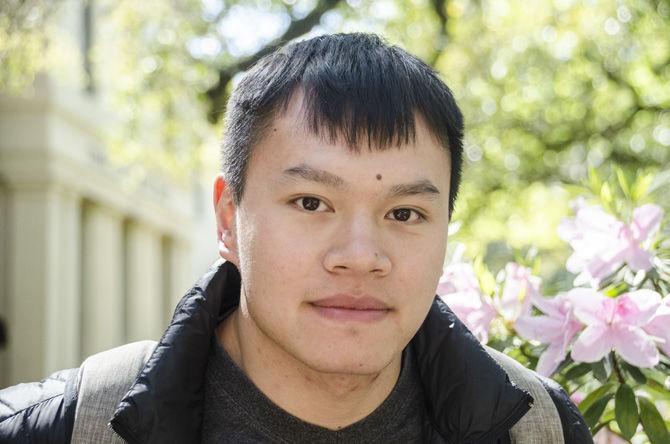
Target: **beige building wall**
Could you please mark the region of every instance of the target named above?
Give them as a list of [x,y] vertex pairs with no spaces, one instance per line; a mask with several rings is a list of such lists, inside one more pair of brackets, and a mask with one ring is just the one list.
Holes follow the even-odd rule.
[[127,247],[125,260],[126,274],[126,329],[128,341],[137,341],[150,337],[158,337],[164,329],[165,319],[165,304],[168,300],[162,294],[167,285],[168,275],[163,278],[161,233],[149,229],[145,226],[133,221],[127,224],[125,243]]
[[125,341],[124,266],[123,213],[88,201],[83,209],[82,239],[83,243],[82,254],[82,298],[81,309],[83,330],[88,333],[81,336],[82,355],[87,356],[100,351],[105,350]]
[[20,98],[0,96],[0,257],[0,315],[7,327],[8,343],[0,355],[0,387],[24,381],[38,380],[55,370],[77,366],[85,356],[133,340],[159,338],[171,315],[175,303],[194,277],[191,251],[194,241],[192,193],[165,182],[159,194],[140,185],[129,186],[123,174],[106,160],[100,125],[105,120],[93,99],[75,91],[68,92],[43,75],[38,79],[32,96]]
[[[0,95],[0,320],[6,327],[7,341],[4,347],[0,345],[0,388],[21,382],[38,380],[59,369],[75,367],[90,354],[138,339],[159,339],[173,313],[176,304],[193,282],[216,258],[215,226],[211,208],[210,177],[181,187],[167,178],[149,177],[139,182],[108,158],[105,134],[115,133],[115,115],[103,104],[104,91],[86,89],[83,80],[83,52],[63,63],[70,78],[64,80],[60,71],[39,74],[33,85],[20,96]],[[97,3],[73,0],[59,7],[60,41],[77,51],[84,47],[84,9]]]

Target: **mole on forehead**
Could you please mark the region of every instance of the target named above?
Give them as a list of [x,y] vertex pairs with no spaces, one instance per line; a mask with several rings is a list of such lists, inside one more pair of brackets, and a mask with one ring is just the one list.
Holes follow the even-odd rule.
[[382,179],[382,175],[381,174],[377,174],[376,177],[377,180],[381,180]]

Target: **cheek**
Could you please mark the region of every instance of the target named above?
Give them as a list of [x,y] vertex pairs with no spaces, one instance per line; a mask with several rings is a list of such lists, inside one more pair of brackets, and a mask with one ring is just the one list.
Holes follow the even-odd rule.
[[286,299],[294,298],[296,294],[300,295],[300,285],[307,285],[310,276],[314,276],[315,268],[315,261],[313,252],[308,247],[310,243],[296,239],[292,233],[279,224],[269,222],[270,218],[258,218],[252,221],[248,221],[239,232],[240,270],[247,293],[247,297],[251,299],[255,297],[265,300],[271,300],[273,304]]
[[404,279],[409,279],[414,286],[432,286],[434,282],[436,289],[439,278],[442,274],[446,251],[446,235],[441,232],[437,232],[433,235],[429,236],[421,235],[423,236],[413,238],[409,237],[400,242],[396,240],[393,252],[394,262],[396,272],[400,272]]

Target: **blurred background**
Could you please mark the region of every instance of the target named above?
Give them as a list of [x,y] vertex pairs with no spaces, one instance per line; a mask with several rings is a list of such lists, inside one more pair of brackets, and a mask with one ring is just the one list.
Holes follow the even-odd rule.
[[650,193],[654,201],[668,207],[670,146],[670,0],[374,0],[62,0],[2,0],[0,12],[0,388],[23,381],[36,380],[57,369],[77,366],[85,356],[129,341],[159,337],[183,293],[217,256],[210,187],[219,165],[218,147],[227,97],[239,78],[258,58],[285,42],[331,32],[374,31],[432,64],[453,91],[466,116],[465,172],[450,240],[465,243],[469,257],[480,256],[489,267],[498,268],[512,257],[540,256],[546,292],[557,290],[566,279],[563,267],[569,251],[556,234],[556,227],[594,172],[607,179],[619,167],[624,178],[653,177]]

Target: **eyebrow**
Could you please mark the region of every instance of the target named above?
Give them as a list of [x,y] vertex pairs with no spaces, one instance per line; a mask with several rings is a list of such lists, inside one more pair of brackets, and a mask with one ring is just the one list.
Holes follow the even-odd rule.
[[437,199],[440,194],[440,190],[427,179],[419,179],[419,180],[404,184],[393,185],[388,194],[389,197],[394,198],[418,195],[422,195],[432,199]]
[[[283,171],[283,175],[294,179],[299,178],[309,181],[318,183],[328,187],[341,189],[348,187],[347,183],[340,177],[327,171],[310,166],[304,163],[290,168]],[[432,200],[437,199],[440,194],[439,189],[428,179],[423,178],[408,183],[393,185],[386,196],[390,198],[395,198],[420,195],[428,198]]]
[[300,178],[334,188],[344,188],[346,185],[345,181],[340,177],[330,172],[312,167],[303,163],[301,164],[284,170],[283,174],[292,178]]

